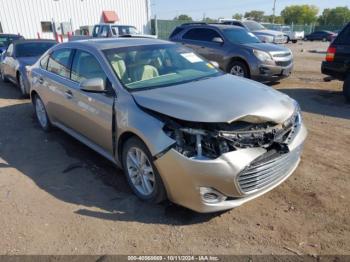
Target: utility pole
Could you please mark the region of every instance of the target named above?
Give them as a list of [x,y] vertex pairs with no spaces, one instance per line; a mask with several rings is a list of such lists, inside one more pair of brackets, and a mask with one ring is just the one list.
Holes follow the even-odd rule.
[[272,24],[276,23],[275,22],[275,16],[276,4],[276,0],[274,0],[273,9],[273,17]]

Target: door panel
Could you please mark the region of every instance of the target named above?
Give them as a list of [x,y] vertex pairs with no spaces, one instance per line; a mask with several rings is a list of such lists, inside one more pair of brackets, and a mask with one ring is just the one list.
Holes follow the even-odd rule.
[[61,123],[66,124],[66,119],[68,111],[66,110],[67,104],[66,97],[67,87],[73,83],[70,79],[70,68],[73,51],[72,49],[60,49],[53,52],[48,60],[47,69],[43,78],[43,85],[47,85],[48,94],[46,100],[48,105],[48,110],[50,113],[53,121],[56,121]]
[[113,152],[112,133],[112,124],[113,114],[114,96],[106,93],[95,93],[82,91],[80,88],[80,83],[86,79],[97,78],[102,78],[107,86],[109,81],[98,61],[92,54],[81,50],[77,50],[74,56],[72,67],[71,79],[73,80],[71,85],[66,88],[65,99],[68,104],[66,107],[68,111],[65,120],[66,125],[99,146],[111,153]]

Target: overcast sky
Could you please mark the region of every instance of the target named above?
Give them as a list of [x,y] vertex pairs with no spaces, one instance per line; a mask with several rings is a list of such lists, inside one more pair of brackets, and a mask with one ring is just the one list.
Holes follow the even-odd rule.
[[[262,10],[266,12],[266,14],[272,14],[273,0],[151,0],[152,10],[153,15],[157,14],[157,17],[161,19],[172,19],[176,16],[183,13],[188,14],[195,19],[201,19],[205,13],[205,17],[217,18],[221,17],[230,18],[235,13],[243,13],[252,10]],[[286,6],[294,4],[313,4],[319,7],[321,12],[325,8],[333,8],[337,6],[346,6],[350,7],[350,0],[276,0],[276,12],[278,15],[282,9]]]

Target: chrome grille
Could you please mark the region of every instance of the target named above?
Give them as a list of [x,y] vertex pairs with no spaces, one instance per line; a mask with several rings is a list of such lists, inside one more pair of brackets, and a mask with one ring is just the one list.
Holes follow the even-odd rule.
[[246,194],[255,192],[271,185],[280,180],[288,174],[295,166],[299,160],[302,148],[297,148],[291,152],[277,157],[264,159],[259,158],[256,160],[238,175],[237,180],[239,186],[242,193]]

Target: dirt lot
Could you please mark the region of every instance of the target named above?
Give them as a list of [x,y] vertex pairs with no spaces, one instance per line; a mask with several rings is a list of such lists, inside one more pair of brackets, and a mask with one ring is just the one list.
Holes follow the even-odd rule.
[[[46,134],[42,132],[34,119],[30,101],[20,99],[19,92],[12,84],[0,84],[0,254],[212,254],[350,254],[350,104],[346,104],[341,92],[341,83],[336,81],[324,83],[319,68],[328,44],[315,42],[293,45],[289,45],[295,53],[296,64],[294,76],[273,86],[300,101],[309,134],[300,166],[291,178],[276,189],[260,198],[234,210],[219,214],[202,215],[171,204],[154,206],[138,201],[130,191],[120,170],[116,170],[109,162],[59,130]],[[317,53],[309,53],[312,49],[317,49]]]

